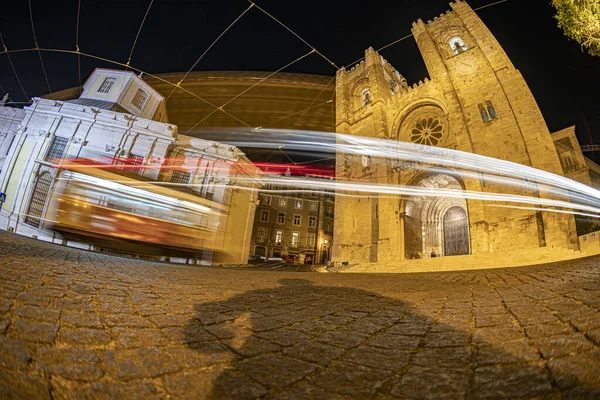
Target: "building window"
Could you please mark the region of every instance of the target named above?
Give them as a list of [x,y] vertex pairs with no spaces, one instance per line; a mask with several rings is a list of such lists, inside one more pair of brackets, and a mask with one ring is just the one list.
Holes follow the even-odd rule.
[[141,174],[142,170],[141,165],[143,165],[143,160],[144,160],[143,156],[136,155],[131,153],[128,158],[122,158],[117,161],[117,165],[119,165],[121,170]]
[[267,210],[261,210],[260,221],[263,222],[268,222],[269,220],[269,216],[270,212]]
[[334,213],[334,208],[332,204],[328,204],[327,206],[327,210],[326,214],[332,216]]
[[187,172],[174,170],[171,176],[170,182],[171,181],[173,183],[188,184],[190,180],[191,174]]
[[463,41],[460,37],[454,37],[449,40],[449,42],[450,46],[455,55],[463,52],[467,50],[467,48]]
[[478,104],[479,111],[482,118],[483,122],[488,122],[490,119],[487,111],[483,106],[483,104],[479,103],[481,104]]
[[486,102],[486,106],[490,119],[496,119],[497,117],[495,110],[490,100],[487,100]]
[[279,230],[277,230],[275,234],[275,244],[277,245],[281,245],[283,241],[283,231]]
[[270,205],[271,203],[271,197],[269,196],[263,196],[263,201],[265,205]]
[[362,162],[363,168],[370,168],[372,165],[372,161],[370,156],[362,155]]
[[258,243],[265,243],[267,239],[267,228],[265,227],[258,227],[257,231],[257,235],[256,240]]
[[317,211],[318,209],[318,202],[311,202],[310,201],[309,206],[310,211]]
[[49,161],[62,159],[65,153],[68,142],[68,139],[56,136],[55,136],[51,144],[47,154],[45,160]]
[[366,88],[361,92],[362,104],[363,107],[371,103],[372,101],[370,90],[371,89]]
[[330,233],[332,233],[332,226],[331,222],[327,222],[325,228],[325,232]]
[[570,155],[562,155],[561,158],[563,162],[564,172],[566,173],[570,172],[575,171],[578,169],[578,164],[573,159]]
[[50,188],[52,180],[52,175],[48,172],[43,172],[38,178],[34,188],[27,214],[25,219],[25,223],[37,228],[40,226],[43,213]]
[[141,110],[142,110],[148,98],[148,94],[141,89],[138,89],[138,90],[133,99],[131,103],[133,105],[137,108]]
[[314,246],[315,244],[315,239],[316,235],[314,233],[310,233],[309,235],[308,233],[308,246]]
[[298,209],[302,209],[303,207],[303,200],[298,199],[296,200],[295,201],[295,208]]
[[310,216],[309,218],[308,227],[311,228],[315,228],[317,224],[317,218],[313,216]]
[[292,240],[291,244],[293,247],[297,247],[299,244],[299,232],[293,232],[292,235]]
[[107,77],[103,82],[98,90],[98,93],[101,93],[108,94],[116,81],[116,78],[111,77]]
[[302,225],[301,224],[301,215],[297,214],[294,214],[293,219],[293,225],[298,226]]
[[277,220],[277,224],[285,224],[286,213],[278,213]]
[[280,198],[279,201],[279,207],[287,207],[287,199],[285,198]]

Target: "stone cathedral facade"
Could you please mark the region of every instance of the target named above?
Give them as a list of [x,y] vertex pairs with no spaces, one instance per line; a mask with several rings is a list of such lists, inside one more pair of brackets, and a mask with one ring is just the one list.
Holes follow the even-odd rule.
[[[466,2],[450,3],[451,10],[426,23],[421,20],[413,23],[412,31],[430,76],[410,88],[400,73],[371,48],[366,50],[364,61],[349,70],[342,69],[337,73],[336,133],[398,140],[458,150],[510,161],[561,175],[563,170],[553,139],[536,102],[522,75],[515,67],[496,39]],[[577,249],[576,221],[572,215],[495,207],[481,201],[439,197],[381,197],[373,195],[359,198],[336,196],[333,260],[340,263],[380,263],[428,257],[433,249],[439,255],[504,255],[520,249]],[[383,184],[393,184],[490,192],[504,191],[483,179],[464,178],[454,173],[433,172],[425,168],[395,168],[388,162],[361,163],[360,156],[337,155],[336,169],[338,176]],[[541,196],[532,184],[531,190],[513,189],[510,193]]]

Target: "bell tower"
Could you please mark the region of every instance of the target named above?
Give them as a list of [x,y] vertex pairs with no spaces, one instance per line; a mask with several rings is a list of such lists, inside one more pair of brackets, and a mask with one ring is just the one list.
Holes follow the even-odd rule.
[[[541,112],[526,82],[490,31],[466,2],[458,0],[450,4],[451,10],[425,23],[421,19],[414,23],[412,31],[431,78],[442,88],[449,115],[457,137],[457,149],[513,162],[562,175],[562,169],[551,136]],[[576,248],[574,217],[563,214],[537,212],[535,216],[529,216],[537,222],[541,245]],[[495,215],[491,208],[486,209],[486,218],[492,221],[505,219],[500,215]]]

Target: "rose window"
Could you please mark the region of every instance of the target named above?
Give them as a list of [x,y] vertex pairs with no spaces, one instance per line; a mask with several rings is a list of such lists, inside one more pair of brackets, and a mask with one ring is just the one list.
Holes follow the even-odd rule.
[[422,119],[417,121],[414,128],[412,129],[410,137],[411,141],[418,144],[433,145],[437,145],[440,141],[442,137],[443,133],[443,127],[439,120],[432,118]]

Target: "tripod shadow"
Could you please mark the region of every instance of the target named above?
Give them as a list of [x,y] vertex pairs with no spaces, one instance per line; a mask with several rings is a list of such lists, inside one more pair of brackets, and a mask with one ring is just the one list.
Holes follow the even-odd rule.
[[418,311],[411,304],[360,289],[338,286],[318,286],[303,279],[283,279],[280,287],[250,291],[219,302],[196,305],[197,314],[186,327],[185,340],[189,351],[175,359],[184,367],[183,372],[165,378],[166,390],[176,398],[319,398],[362,398],[385,397],[414,398],[487,398],[567,396],[592,398],[600,395],[600,356],[592,344],[575,354],[539,344],[511,325],[510,316],[494,307],[475,309],[468,300],[463,307],[448,309],[442,306]]

